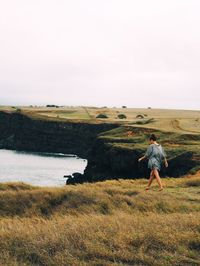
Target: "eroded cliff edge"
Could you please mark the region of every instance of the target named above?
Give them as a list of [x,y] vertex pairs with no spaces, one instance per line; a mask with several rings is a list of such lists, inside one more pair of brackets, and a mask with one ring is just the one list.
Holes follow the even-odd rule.
[[118,178],[135,178],[148,177],[147,160],[139,164],[137,160],[140,155],[144,153],[148,144],[147,141],[149,134],[153,132],[157,134],[161,143],[165,147],[169,160],[169,168],[164,170],[162,176],[169,176],[178,177],[198,169],[200,164],[200,135],[186,135],[138,127],[131,127],[126,125],[102,123],[98,124],[94,124],[83,122],[69,122],[47,121],[39,119],[35,119],[19,113],[12,113],[0,112],[0,148],[41,152],[59,152],[69,154],[75,154],[88,160],[88,164],[83,175],[78,174],[68,179],[66,183],[71,184]]
[[0,148],[19,150],[27,151],[42,152],[54,152],[70,154],[75,154],[83,158],[87,158],[92,145],[94,141],[100,133],[117,127],[117,125],[113,124],[95,124],[68,122],[64,122],[48,121],[37,119],[33,119],[23,114],[17,113],[12,113],[0,112]]

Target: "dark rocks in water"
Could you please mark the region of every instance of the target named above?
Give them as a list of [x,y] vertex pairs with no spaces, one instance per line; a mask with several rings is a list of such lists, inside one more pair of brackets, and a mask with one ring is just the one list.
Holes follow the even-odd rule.
[[68,178],[72,177],[72,175],[64,175],[64,178]]
[[68,179],[66,181],[66,185],[70,184],[83,183],[86,181],[84,175],[80,173],[76,172],[77,173],[74,173],[70,176],[65,176],[63,177],[68,177]]

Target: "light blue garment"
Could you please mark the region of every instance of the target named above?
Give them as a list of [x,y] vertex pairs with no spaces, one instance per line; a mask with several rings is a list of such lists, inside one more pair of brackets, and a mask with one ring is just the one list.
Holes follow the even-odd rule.
[[146,151],[145,156],[149,159],[148,164],[148,168],[152,169],[150,170],[156,169],[160,171],[161,169],[162,163],[164,159],[165,157],[166,159],[166,154],[164,150],[160,144],[150,144]]

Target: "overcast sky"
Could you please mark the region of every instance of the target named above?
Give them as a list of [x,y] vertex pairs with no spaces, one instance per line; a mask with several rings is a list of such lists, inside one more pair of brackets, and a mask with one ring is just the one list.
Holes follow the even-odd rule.
[[44,104],[114,106],[126,105],[130,107],[148,107],[146,106],[169,108],[200,109],[200,0],[66,0],[0,0],[0,104],[20,105],[29,104]]

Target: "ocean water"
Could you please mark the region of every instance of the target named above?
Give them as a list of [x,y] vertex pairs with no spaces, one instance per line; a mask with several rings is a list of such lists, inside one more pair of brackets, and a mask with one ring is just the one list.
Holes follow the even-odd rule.
[[24,182],[32,185],[43,186],[61,186],[65,185],[66,179],[62,177],[65,175],[70,175],[75,172],[83,173],[85,168],[87,164],[87,160],[79,158],[74,155],[69,155],[54,153],[39,153],[23,152],[15,151],[0,149],[0,182]]

